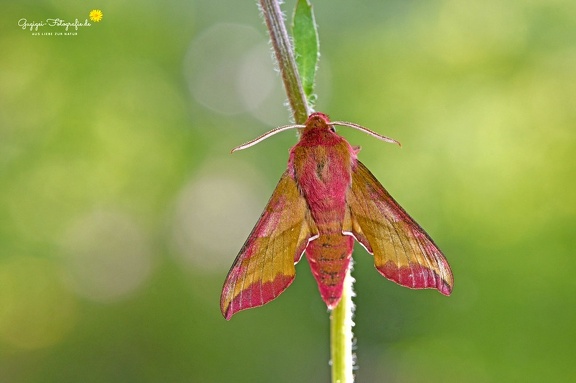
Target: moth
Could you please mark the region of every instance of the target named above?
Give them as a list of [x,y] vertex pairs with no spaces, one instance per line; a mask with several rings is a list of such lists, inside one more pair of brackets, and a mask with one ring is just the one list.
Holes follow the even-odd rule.
[[344,279],[350,263],[354,241],[358,241],[374,258],[375,268],[386,278],[406,287],[416,289],[431,288],[450,296],[453,286],[453,275],[447,260],[428,234],[416,223],[357,158],[360,148],[352,146],[335,132],[334,125],[352,127],[387,142],[400,144],[396,141],[354,123],[337,121],[331,122],[326,114],[316,112],[310,115],[304,125],[289,125],[277,128],[252,141],[235,148],[232,152],[252,146],[276,133],[289,129],[300,128],[300,140],[290,150],[288,165],[258,221],[237,256],[228,274],[223,287],[220,304],[223,316],[228,320],[236,313],[242,310],[263,305],[278,297],[295,279],[295,266],[305,254],[323,300],[330,310],[336,307],[341,298]]

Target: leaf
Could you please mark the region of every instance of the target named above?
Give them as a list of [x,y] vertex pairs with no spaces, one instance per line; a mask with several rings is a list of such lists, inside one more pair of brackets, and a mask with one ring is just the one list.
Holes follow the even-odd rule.
[[298,0],[294,12],[292,30],[297,67],[302,81],[302,86],[309,104],[313,106],[317,97],[314,93],[315,77],[317,66],[319,59],[319,41],[317,28],[312,7],[308,0]]

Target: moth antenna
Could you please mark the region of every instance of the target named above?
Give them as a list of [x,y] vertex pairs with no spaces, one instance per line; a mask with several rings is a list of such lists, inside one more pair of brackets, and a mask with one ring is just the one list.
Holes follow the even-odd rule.
[[333,121],[329,123],[333,125],[345,126],[353,128],[361,131],[376,138],[386,142],[396,144],[401,147],[401,143],[398,141],[394,139],[381,135],[380,134],[362,126],[354,123],[348,122],[337,121]]
[[297,125],[289,125],[278,127],[269,131],[258,137],[239,146],[238,146],[231,150],[231,153],[241,150],[246,149],[257,144],[262,141],[276,134],[286,130],[298,128],[305,128],[305,125],[301,125],[295,124]]

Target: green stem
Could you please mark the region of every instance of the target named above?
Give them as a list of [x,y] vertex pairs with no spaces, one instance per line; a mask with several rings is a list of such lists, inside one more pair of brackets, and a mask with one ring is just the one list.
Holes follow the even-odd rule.
[[284,22],[280,6],[277,0],[259,0],[260,6],[270,34],[272,44],[284,84],[290,106],[292,110],[295,122],[302,125],[306,120],[310,112],[309,108],[298,71],[292,47]]
[[[311,111],[304,92],[294,56],[293,48],[290,42],[278,0],[259,0],[260,5],[271,39],[272,44],[284,84],[290,106],[296,123],[303,125]],[[339,304],[330,314],[332,383],[352,383],[354,379],[353,372],[354,360],[352,350],[352,329],[353,323],[352,319],[353,307],[352,299],[353,295],[352,285],[354,280],[350,274],[351,262],[344,283],[342,297]]]
[[331,313],[330,319],[331,321],[330,329],[331,337],[331,357],[332,383],[352,383],[354,380],[353,370],[354,364],[352,345],[353,338],[352,327],[354,325],[352,317],[354,308],[352,297],[354,296],[353,289],[353,284],[354,280],[350,272],[352,265],[352,260],[346,275],[341,299],[337,307]]

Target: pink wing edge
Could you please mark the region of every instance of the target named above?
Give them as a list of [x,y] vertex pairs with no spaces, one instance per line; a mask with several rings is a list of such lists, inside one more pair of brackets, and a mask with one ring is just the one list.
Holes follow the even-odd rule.
[[[450,296],[453,288],[453,275],[450,267],[444,255],[428,234],[395,200],[372,174],[367,167],[358,160],[353,172],[353,176],[359,170],[364,171],[371,181],[376,184],[375,193],[371,193],[371,198],[379,197],[379,201],[393,210],[409,228],[409,233],[416,241],[419,249],[428,263],[428,267],[418,262],[409,262],[409,266],[400,266],[389,260],[381,266],[374,264],[378,272],[386,278],[402,286],[414,289],[435,289],[445,296]],[[351,229],[343,233],[352,236],[371,254],[375,255],[368,239],[362,231],[356,231],[353,224]],[[384,220],[389,220],[382,211],[378,210]],[[354,212],[350,204],[352,220],[354,220]],[[438,272],[436,272],[433,263],[437,265]],[[410,260],[415,260],[413,256]]]

